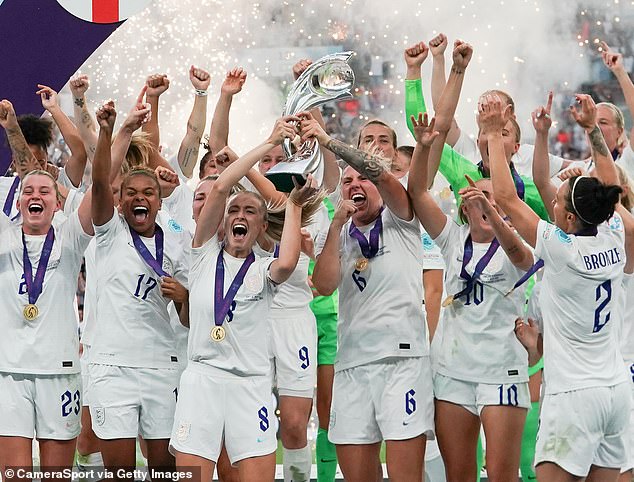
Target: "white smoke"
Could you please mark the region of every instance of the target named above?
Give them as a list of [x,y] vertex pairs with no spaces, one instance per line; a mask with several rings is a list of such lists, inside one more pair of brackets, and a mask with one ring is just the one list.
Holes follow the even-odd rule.
[[[495,87],[508,91],[516,100],[518,117],[526,137],[533,136],[528,121],[532,109],[545,102],[547,90],[571,89],[588,78],[587,46],[578,46],[576,26],[580,8],[577,1],[481,0],[436,2],[404,0],[262,0],[257,3],[245,0],[160,0],[140,14],[128,20],[94,53],[80,70],[91,77],[91,89],[86,93],[94,108],[101,101],[111,97],[117,100],[120,113],[128,109],[148,74],[159,72],[169,74],[172,86],[161,98],[160,116],[162,141],[172,153],[177,150],[193,101],[193,92],[186,73],[192,64],[208,69],[212,75],[207,118],[209,124],[224,72],[239,64],[250,72],[244,90],[236,97],[232,111],[230,142],[238,152],[243,152],[263,140],[283,108],[284,96],[279,92],[292,81],[290,67],[294,61],[312,52],[314,47],[354,48],[358,54],[355,66],[357,77],[364,82],[376,82],[377,77],[369,74],[384,62],[393,67],[394,76],[373,88],[387,100],[376,114],[395,126],[402,143],[413,143],[405,128],[402,98],[402,80],[405,69],[401,54],[404,48],[420,40],[427,42],[440,31],[446,33],[452,43],[457,37],[472,44],[475,52],[466,76],[457,119],[466,132],[475,133],[474,111],[479,93]],[[430,84],[432,59],[430,54],[423,67],[424,90],[427,103],[431,108]],[[629,6],[619,5],[617,0],[592,2],[613,9],[616,14]],[[449,47],[446,55],[447,69],[451,64],[451,52]],[[278,78],[280,69],[287,69],[286,79]],[[397,98],[389,109],[391,98]]]

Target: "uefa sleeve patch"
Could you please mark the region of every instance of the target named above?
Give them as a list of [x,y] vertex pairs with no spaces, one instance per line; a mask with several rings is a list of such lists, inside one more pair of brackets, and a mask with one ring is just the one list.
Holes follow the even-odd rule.
[[623,225],[621,217],[619,215],[615,214],[608,222],[608,226],[610,230],[621,232],[623,231]]

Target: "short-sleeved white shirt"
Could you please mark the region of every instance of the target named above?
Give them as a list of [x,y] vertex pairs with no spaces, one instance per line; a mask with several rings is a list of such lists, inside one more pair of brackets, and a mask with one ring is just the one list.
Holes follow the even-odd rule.
[[574,390],[603,386],[611,386],[626,380],[623,364],[615,333],[619,330],[622,311],[620,306],[623,274],[626,256],[624,245],[624,229],[621,217],[617,213],[610,221],[600,225],[597,236],[582,236],[570,235],[553,225],[541,220],[538,227],[535,255],[545,262],[540,298],[544,322],[544,368],[547,379],[546,394],[552,394]]
[[[191,249],[191,263],[189,276],[190,286],[189,302],[190,308],[190,330],[188,346],[189,363],[196,363],[197,367],[207,370],[212,374],[220,371],[241,377],[254,376],[269,376],[271,372],[269,341],[270,331],[270,311],[276,288],[267,273],[274,258],[257,256],[245,275],[244,281],[238,290],[234,299],[235,304],[222,325],[226,333],[225,339],[219,342],[211,341],[210,333],[215,326],[214,303],[215,277],[218,255],[222,247],[216,235],[200,247]],[[222,255],[225,265],[224,296],[246,258],[234,258],[225,251]]]
[[[433,340],[434,365],[442,375],[466,381],[489,384],[523,382],[528,380],[527,369],[528,360],[526,351],[517,339],[514,332],[516,318],[522,316],[524,303],[523,290],[515,290],[510,296],[505,296],[525,272],[513,265],[500,245],[474,286],[473,291],[442,309],[440,323]],[[441,249],[446,267],[446,292],[451,295],[459,293],[467,284],[460,276],[464,253],[465,240],[469,234],[469,225],[457,225],[448,215],[447,222],[442,232],[434,240]],[[477,263],[484,256],[491,243],[473,243],[473,257],[465,268],[468,274],[473,274]]]
[[[83,230],[76,212],[60,224],[54,220],[55,238],[43,283],[43,290],[36,303],[40,315],[32,321],[24,320],[23,311],[29,300],[24,279],[22,233],[21,226],[9,222],[6,217],[0,215],[0,290],[3,294],[4,311],[0,319],[0,371],[31,374],[71,374],[80,372],[78,356],[79,344],[75,303],[78,276],[84,251],[91,238]],[[25,235],[27,248],[35,277],[46,235]]]
[[[162,296],[160,288],[160,277],[148,266],[134,247],[129,226],[123,217],[115,211],[111,219],[102,226],[95,226],[96,250],[95,256],[98,292],[95,329],[92,340],[91,363],[150,368],[178,368],[178,357],[175,339],[167,307],[171,300]],[[156,219],[164,234],[164,245],[163,270],[187,287],[186,245],[188,238],[182,229],[178,232],[164,222],[159,214]],[[152,255],[156,255],[155,238],[140,237]]]
[[[401,220],[386,207],[381,214],[383,225],[378,254],[370,260],[368,268],[360,273],[355,270],[355,263],[362,255],[358,241],[348,234],[351,220],[342,227],[340,249],[340,261],[341,277],[339,288],[338,348],[335,369],[339,371],[392,357],[427,356],[429,352],[425,337],[424,316],[421,303],[422,291],[422,251],[418,218],[413,217],[410,221]],[[374,223],[358,228],[367,238]],[[324,237],[320,235],[315,252],[320,253],[325,243]]]

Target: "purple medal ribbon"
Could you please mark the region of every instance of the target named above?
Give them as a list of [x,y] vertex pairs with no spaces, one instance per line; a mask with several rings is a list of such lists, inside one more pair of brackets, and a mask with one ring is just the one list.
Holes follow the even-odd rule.
[[43,289],[43,283],[49,260],[55,239],[54,228],[51,226],[48,231],[45,239],[35,276],[33,279],[33,268],[28,253],[24,232],[22,230],[23,254],[23,263],[24,277],[26,285],[30,304],[35,304]]
[[242,264],[236,276],[231,283],[226,295],[224,295],[224,276],[225,272],[223,254],[224,249],[221,249],[218,255],[215,276],[214,303],[214,320],[216,326],[221,326],[230,309],[232,303],[239,289],[243,283],[246,274],[249,268],[255,262],[255,256],[253,252],[249,254]]
[[153,257],[146,246],[141,239],[138,233],[131,228],[130,231],[135,249],[143,259],[147,265],[153,269],[155,273],[161,277],[169,277],[171,276],[162,269],[163,260],[164,240],[164,235],[160,226],[156,223],[155,229],[156,258]]
[[374,225],[370,231],[369,242],[364,235],[355,225],[353,221],[350,222],[349,235],[355,238],[358,242],[362,255],[367,259],[373,258],[379,252],[379,241],[382,230],[382,218],[383,206],[377,218]]
[[[11,210],[14,203],[15,194],[20,183],[20,178],[16,175],[5,200],[3,207],[3,213],[8,217],[10,217]],[[20,215],[19,213],[10,220],[15,220]]]
[[279,256],[279,251],[280,247],[279,244],[275,244],[274,253],[274,258],[278,258]]
[[494,238],[486,252],[483,256],[477,263],[474,270],[473,275],[469,275],[466,270],[466,268],[473,256],[473,244],[471,234],[469,234],[465,241],[464,252],[461,270],[460,277],[466,281],[466,287],[457,293],[453,295],[453,299],[457,299],[471,292],[472,289],[475,282],[480,276],[493,257],[499,247],[498,239]]
[[544,262],[542,259],[538,259],[536,263],[534,263],[524,275],[517,281],[513,287],[505,296],[507,296],[513,292],[517,288],[525,283],[531,276],[544,267]]

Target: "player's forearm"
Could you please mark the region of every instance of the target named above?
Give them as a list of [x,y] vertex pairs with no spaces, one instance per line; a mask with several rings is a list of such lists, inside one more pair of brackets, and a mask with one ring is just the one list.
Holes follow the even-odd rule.
[[59,129],[66,144],[70,149],[72,154],[65,166],[67,176],[75,187],[79,187],[83,177],[87,159],[87,154],[82,139],[76,126],[60,108],[49,109],[52,116]]
[[27,174],[32,171],[40,168],[39,164],[37,160],[30,150],[18,123],[16,121],[14,124],[5,128],[8,142],[12,153],[13,162],[16,172],[21,180]]
[[87,156],[91,162],[94,157],[96,148],[97,138],[96,130],[94,121],[87,107],[87,102],[85,97],[83,94],[82,97],[74,97],[73,102],[74,116],[78,133],[83,143]]
[[233,95],[221,93],[215,108],[209,134],[209,145],[212,153],[215,154],[228,145],[229,125],[229,115],[232,103]]
[[596,166],[597,176],[603,183],[611,185],[620,185],[616,164],[614,163],[610,152],[600,129],[596,124],[590,129],[586,129],[590,142],[591,154]]
[[160,144],[159,115],[159,96],[153,96],[147,95],[146,100],[150,105],[152,115],[151,116],[149,121],[143,125],[142,130],[147,133],[150,137],[150,141],[155,148],[158,149]]
[[418,120],[418,113],[426,113],[426,107],[422,91],[422,82],[420,78],[412,80],[405,80],[405,110],[407,126],[411,134],[414,135],[413,125],[411,121],[411,116]]
[[445,72],[445,60],[444,55],[433,56],[431,87],[432,103],[435,111],[437,109],[441,96],[447,82]]
[[324,247],[321,253],[317,258],[312,277],[312,282],[317,291],[323,296],[329,296],[337,289],[341,275],[339,252],[340,234],[342,226],[338,224],[332,223],[329,229]]
[[207,96],[196,95],[193,108],[187,123],[187,131],[179,149],[178,158],[179,165],[186,178],[192,178],[194,168],[197,161],[200,144],[206,122]]

